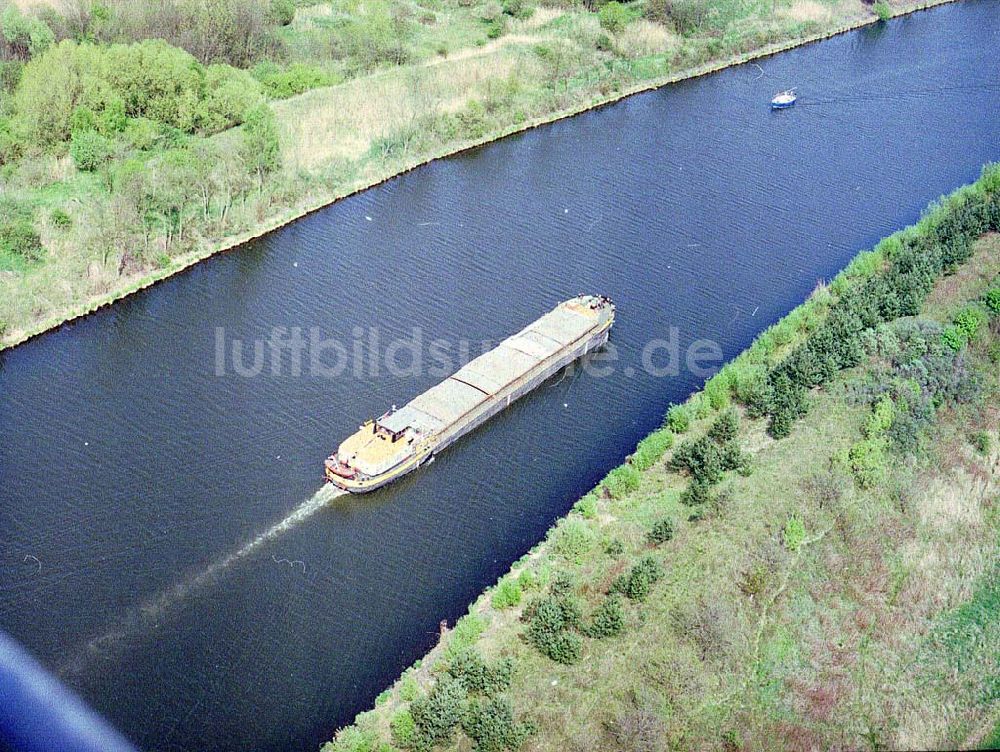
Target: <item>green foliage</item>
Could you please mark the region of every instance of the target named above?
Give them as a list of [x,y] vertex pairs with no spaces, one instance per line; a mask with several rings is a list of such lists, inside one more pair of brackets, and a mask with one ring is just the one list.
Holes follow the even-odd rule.
[[612,34],[617,33],[624,29],[631,20],[631,13],[625,6],[615,0],[611,0],[602,6],[598,12],[598,18],[600,26]]
[[452,656],[459,654],[472,645],[479,637],[486,628],[486,624],[482,618],[470,612],[457,621],[451,633],[447,649],[447,655]]
[[694,479],[689,485],[681,494],[680,499],[681,503],[693,507],[698,507],[710,503],[716,498],[711,484],[705,481]]
[[617,594],[610,594],[602,602],[593,615],[589,624],[585,627],[584,631],[587,636],[598,639],[616,636],[624,630],[625,622],[625,614],[621,599]]
[[623,555],[625,550],[623,542],[619,538],[614,538],[607,543],[604,550],[607,555],[614,557],[619,557]]
[[223,64],[209,65],[205,70],[205,95],[198,104],[195,119],[198,130],[204,133],[214,133],[244,122],[247,115],[252,109],[262,106],[264,99],[261,84],[248,73]]
[[654,545],[659,545],[668,542],[673,538],[674,532],[674,523],[672,518],[667,517],[657,521],[647,535],[647,540]]
[[503,609],[513,607],[519,604],[522,598],[522,590],[518,581],[508,576],[500,580],[493,592],[491,598],[491,603],[494,608],[499,609]]
[[45,255],[40,237],[34,225],[33,212],[27,207],[11,200],[0,198],[0,263],[6,257],[27,262],[37,262]]
[[806,534],[804,523],[797,516],[792,516],[787,521],[783,533],[783,539],[785,547],[790,551],[794,552],[797,551],[805,540]]
[[608,474],[602,482],[602,486],[613,499],[620,499],[632,491],[638,488],[642,479],[639,470],[631,464],[626,464],[615,468]]
[[857,442],[849,448],[847,458],[848,466],[858,486],[864,489],[872,489],[884,481],[888,468],[886,451],[888,442],[882,437],[867,438]]
[[320,68],[300,63],[294,63],[286,67],[281,67],[269,60],[258,64],[251,73],[262,85],[265,93],[272,98],[282,99],[302,93],[308,90],[337,83],[339,79],[329,74]]
[[410,33],[410,23],[404,15],[395,10],[387,3],[382,0],[373,0],[364,4],[364,12],[352,14],[342,29],[341,39],[345,52],[361,69],[368,70],[384,63],[400,65],[406,62],[410,54],[407,43]]
[[983,305],[994,315],[1000,315],[1000,286],[995,286],[985,293],[983,297]]
[[985,311],[976,305],[969,305],[957,314],[954,320],[954,324],[964,335],[967,340],[971,341],[975,339],[980,331],[988,322],[988,317]]
[[705,436],[695,440],[687,440],[678,447],[671,459],[672,469],[687,472],[696,483],[712,485],[722,481],[724,471],[739,470],[749,474],[749,457],[740,450],[735,440],[738,432],[738,418],[734,410],[729,410],[718,417]]
[[87,172],[94,171],[103,166],[110,158],[112,152],[111,142],[99,133],[95,131],[79,131],[73,133],[70,146],[70,154],[77,169]]
[[574,517],[567,517],[555,529],[553,535],[553,548],[556,553],[571,560],[577,559],[592,549],[596,542],[596,534],[591,525],[584,520]]
[[953,325],[946,328],[942,333],[942,341],[946,347],[956,352],[962,349],[968,343],[968,336],[958,327]]
[[508,15],[520,20],[525,20],[531,17],[534,12],[534,8],[525,0],[503,0],[502,6],[502,10],[504,14]]
[[573,510],[579,514],[585,519],[594,519],[597,514],[597,497],[592,491],[580,499],[573,505]]
[[892,16],[892,11],[888,4],[885,0],[877,0],[873,6],[873,10],[876,14],[881,22],[887,22]]
[[296,9],[294,0],[271,0],[271,15],[278,25],[285,26],[291,24],[294,19]]
[[472,647],[452,657],[448,666],[448,674],[461,683],[468,692],[477,693],[487,696],[494,696],[507,690],[510,686],[513,675],[514,664],[511,658],[501,659],[491,664],[484,661],[478,652]]
[[32,142],[44,147],[64,141],[74,132],[94,129],[107,136],[127,130],[131,119],[141,118],[188,133],[196,131],[211,133],[241,123],[250,108],[263,100],[262,86],[248,74],[226,65],[203,66],[190,54],[158,38],[135,43],[101,46],[64,40],[27,64],[13,98],[14,116]]
[[400,699],[406,702],[410,702],[415,699],[419,694],[419,684],[413,675],[407,672],[400,683],[399,692]]
[[[807,390],[827,383],[838,371],[858,365],[865,354],[864,343],[874,327],[897,318],[916,315],[935,281],[969,257],[974,239],[1000,224],[1000,195],[992,190],[995,172],[986,167],[980,182],[959,192],[932,209],[917,226],[880,243],[875,252],[859,257],[831,287],[837,297],[828,305],[828,313],[784,359],[768,371],[766,387],[757,387],[747,408],[751,414],[769,414],[769,433],[777,439],[789,435],[793,422],[808,411]],[[982,311],[973,307],[960,323],[944,332],[943,342],[954,350],[961,349],[971,332],[982,325]],[[855,453],[860,467],[870,468],[877,455],[872,446],[859,446]]]
[[644,471],[660,460],[666,451],[673,446],[674,436],[669,429],[660,429],[650,434],[640,441],[631,459],[631,464],[640,471]]
[[668,410],[666,418],[666,423],[670,430],[676,433],[684,433],[689,429],[691,420],[690,410],[684,405],[672,405]]
[[0,16],[0,30],[8,44],[23,57],[27,54],[33,57],[43,53],[55,42],[55,37],[51,29],[40,19],[22,14],[16,5],[9,5]]
[[627,574],[621,575],[612,583],[609,594],[621,593],[633,601],[645,601],[653,586],[662,576],[662,569],[657,561],[649,555],[634,565]]
[[53,226],[60,229],[66,229],[72,226],[73,221],[70,215],[62,208],[55,208],[50,215],[50,220]]
[[393,743],[402,748],[408,748],[413,747],[418,738],[418,732],[416,724],[410,711],[404,708],[396,712],[390,720],[390,727]]
[[280,143],[276,120],[272,111],[266,104],[260,104],[247,111],[243,125],[243,152],[244,160],[250,171],[256,173],[260,178],[280,168]]
[[564,595],[549,594],[532,603],[526,614],[528,621],[527,638],[542,654],[559,663],[569,664],[578,661],[582,653],[582,641],[579,635],[572,631],[579,626],[581,617],[580,610],[570,598]]
[[447,741],[465,713],[468,702],[466,688],[462,683],[450,677],[441,677],[428,694],[413,701],[409,707],[418,735],[431,744]]
[[973,433],[971,440],[972,445],[978,453],[984,456],[988,456],[991,448],[991,438],[989,433],[984,430],[980,430]]
[[492,697],[483,702],[473,701],[462,721],[463,730],[475,743],[475,750],[482,752],[500,752],[517,750],[535,730],[534,724],[524,722],[518,722],[515,718],[513,708],[509,700],[502,697]]

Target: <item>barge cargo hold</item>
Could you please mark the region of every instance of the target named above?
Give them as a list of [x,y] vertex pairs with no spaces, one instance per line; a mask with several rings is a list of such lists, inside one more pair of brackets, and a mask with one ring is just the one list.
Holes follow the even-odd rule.
[[474,429],[571,362],[606,343],[614,320],[615,307],[608,297],[581,295],[563,303],[493,349],[471,361],[451,376],[399,409],[392,409],[376,420],[368,420],[325,461],[325,476],[328,481],[354,494],[372,491],[417,468],[463,435]]

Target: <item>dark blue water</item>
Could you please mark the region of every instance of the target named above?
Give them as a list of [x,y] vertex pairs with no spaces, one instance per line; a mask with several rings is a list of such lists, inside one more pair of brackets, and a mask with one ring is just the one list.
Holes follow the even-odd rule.
[[[681,400],[703,380],[683,367],[676,377],[656,378],[641,369],[642,348],[676,328],[680,353],[698,338],[715,341],[727,359],[875,240],[916,219],[927,202],[976,177],[982,164],[1000,156],[1000,3],[970,0],[783,54],[752,65],[665,88],[426,167],[355,197],[0,357],[0,623],[145,748],[163,750],[283,750],[313,747],[346,722],[435,640],[439,620],[455,618],[659,420],[668,403]],[[377,329],[383,345],[419,328],[425,339],[481,341],[513,333],[559,301],[582,291],[611,295],[618,305],[614,375],[601,379],[578,371],[556,378],[404,481],[370,496],[313,503],[324,457],[365,418],[409,399],[440,379],[423,366],[416,375],[288,373],[254,376],[216,375],[215,331],[248,344],[280,327],[316,328],[351,345],[354,327]],[[774,92],[792,85],[803,98],[794,109],[773,114],[766,106]]]

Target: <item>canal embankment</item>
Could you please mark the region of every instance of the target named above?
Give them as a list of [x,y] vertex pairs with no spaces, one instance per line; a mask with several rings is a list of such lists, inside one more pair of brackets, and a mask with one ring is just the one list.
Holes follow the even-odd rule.
[[616,468],[439,638],[440,642],[323,750],[329,752],[394,749],[561,749],[571,748],[650,749],[666,744],[742,747],[795,736],[817,746],[857,746],[866,738],[892,748],[959,747],[975,743],[996,716],[988,695],[1000,634],[989,613],[997,597],[1000,467],[1000,166],[991,165],[979,180],[931,207],[918,224],[885,238],[767,331],[684,403],[669,409],[662,428],[643,439],[626,463]]
[[[20,172],[60,174],[60,178],[16,178],[10,195],[19,202],[41,205],[52,218],[44,222],[45,245],[37,260],[0,271],[0,349],[10,347],[104,307],[188,269],[218,253],[236,248],[335,202],[432,162],[644,92],[762,58],[868,25],[885,23],[870,7],[840,2],[830,6],[800,1],[781,13],[774,10],[717,30],[710,22],[682,34],[638,16],[634,7],[617,22],[601,21],[596,14],[540,9],[534,20],[514,21],[508,36],[431,61],[381,72],[271,103],[281,131],[281,167],[252,189],[218,176],[182,177],[165,216],[138,233],[140,216],[156,214],[151,205],[129,210],[129,198],[119,195],[122,180],[109,167],[104,180],[75,171],[66,157],[37,159]],[[879,3],[879,12],[886,18],[940,5],[951,0]],[[237,127],[211,138],[222,156],[237,152],[243,135]],[[76,218],[68,232],[52,217]]]

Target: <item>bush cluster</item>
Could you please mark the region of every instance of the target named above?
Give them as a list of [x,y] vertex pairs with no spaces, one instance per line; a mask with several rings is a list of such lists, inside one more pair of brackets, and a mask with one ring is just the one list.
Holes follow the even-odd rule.
[[863,343],[867,332],[881,323],[905,316],[914,316],[936,280],[944,274],[950,273],[971,255],[973,242],[986,231],[1000,229],[1000,168],[992,165],[984,170],[983,178],[976,184],[955,194],[929,213],[914,227],[883,242],[882,267],[858,285],[844,287],[825,318],[788,357],[769,371],[766,381],[754,393],[747,407],[756,415],[769,415],[769,433],[776,438],[787,436],[794,421],[807,411],[806,390],[827,383],[838,371],[858,365],[864,353]]
[[497,609],[503,609],[513,607],[519,604],[522,598],[522,589],[520,584],[517,580],[510,577],[505,577],[498,583],[491,596],[491,605]]
[[712,498],[711,488],[722,480],[726,471],[735,470],[747,476],[752,470],[750,456],[741,450],[736,439],[739,426],[739,419],[734,409],[729,409],[714,421],[705,436],[683,442],[675,451],[670,463],[672,469],[688,474],[692,480],[690,486],[682,495],[682,502],[691,505],[701,505]]
[[648,596],[653,586],[662,576],[662,569],[658,562],[651,556],[646,556],[630,569],[628,573],[621,575],[615,579],[608,592],[614,594],[619,593],[635,601],[644,601]]
[[486,663],[475,648],[468,648],[455,656],[449,661],[447,673],[462,684],[468,692],[478,693],[491,697],[505,691],[509,688],[513,674],[514,664],[510,658],[501,659],[493,663]]
[[625,614],[622,602],[618,594],[608,594],[593,614],[590,621],[583,630],[588,637],[599,639],[616,636],[624,630],[625,622]]
[[640,471],[633,464],[625,464],[613,469],[602,482],[602,486],[611,498],[620,499],[638,487],[641,481]]
[[9,199],[0,199],[0,254],[30,262],[39,261],[45,253],[40,236],[35,227],[32,210],[26,206]]
[[665,452],[673,446],[674,436],[669,429],[661,429],[650,434],[640,441],[631,459],[631,464],[640,471],[644,471],[661,459]]
[[172,127],[186,133],[212,133],[242,122],[248,110],[263,101],[262,86],[248,73],[223,64],[204,66],[186,51],[171,46],[159,38],[130,44],[96,45],[64,40],[26,64],[12,100],[14,129],[31,144],[44,147],[66,141],[76,132],[96,132],[109,139],[126,130],[131,120],[145,118],[160,127]]
[[557,662],[567,664],[574,663],[580,659],[582,652],[582,639],[575,631],[580,625],[581,615],[579,607],[571,598],[564,594],[551,593],[535,601],[526,611],[525,616],[528,620],[527,637],[529,642],[544,655]]
[[648,542],[654,545],[659,545],[670,541],[674,534],[674,524],[672,518],[667,517],[657,521],[652,527],[647,536]]
[[517,720],[511,703],[506,697],[489,697],[485,701],[473,700],[462,720],[462,727],[465,732],[475,743],[475,749],[481,752],[500,752],[519,749],[528,736],[535,732],[535,725],[530,722]]

